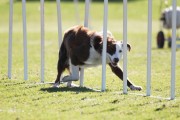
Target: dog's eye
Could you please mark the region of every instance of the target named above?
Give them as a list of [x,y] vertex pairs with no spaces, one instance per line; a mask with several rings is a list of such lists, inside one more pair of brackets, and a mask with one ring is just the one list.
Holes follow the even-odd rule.
[[123,52],[121,51],[123,50],[119,50],[119,53]]

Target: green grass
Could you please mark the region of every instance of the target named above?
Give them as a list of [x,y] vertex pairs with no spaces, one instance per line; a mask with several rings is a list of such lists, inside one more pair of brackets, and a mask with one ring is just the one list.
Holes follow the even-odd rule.
[[[132,91],[128,90],[128,95],[122,94],[122,81],[113,75],[109,67],[107,65],[107,71],[106,92],[99,92],[86,88],[67,88],[64,86],[58,89],[51,88],[49,84],[39,86],[40,76],[40,2],[28,2],[27,5],[28,59],[28,81],[23,81],[23,58],[22,21],[21,2],[14,2],[14,11],[13,42],[13,55],[12,78],[10,81],[7,77],[8,52],[8,27],[9,9],[8,2],[4,1],[0,1],[0,13],[1,17],[0,22],[0,101],[0,120],[17,119],[17,120],[48,119],[59,119],[63,120],[70,119],[103,119],[107,120],[128,119],[165,119],[169,120],[180,119],[180,61],[180,50],[177,48],[176,55],[176,99],[172,101],[150,97],[144,97],[138,94],[146,94],[146,74],[147,52],[147,0],[138,0],[129,2],[128,7],[128,41],[131,45],[132,49],[130,53],[128,53],[128,76],[135,84],[140,85],[144,88],[142,91]],[[156,35],[159,30],[159,0],[153,0],[153,19],[152,64],[152,96],[159,96],[163,98],[169,98],[170,94],[171,62],[171,50],[167,46],[167,41],[164,49],[157,49],[156,44]],[[56,8],[56,2],[46,2],[45,7],[45,82],[53,82],[57,76],[56,67],[58,56],[58,42]],[[123,19],[122,2],[109,2],[109,13],[108,28],[118,40],[122,40],[123,30]],[[64,30],[78,23],[75,18],[74,4],[70,2],[64,2],[61,4],[62,10],[62,28]],[[101,66],[85,70],[85,81],[84,85],[99,91],[101,87]],[[91,6],[91,19],[90,23],[91,29],[98,30],[102,30],[103,18],[103,4],[100,2],[94,2]],[[79,24],[83,24],[84,16],[84,2],[79,2],[80,20]],[[179,0],[177,5],[180,5]],[[122,62],[119,63],[122,67]]]

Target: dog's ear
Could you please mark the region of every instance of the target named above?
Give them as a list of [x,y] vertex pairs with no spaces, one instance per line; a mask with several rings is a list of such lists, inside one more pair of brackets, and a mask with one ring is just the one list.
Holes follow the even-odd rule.
[[[131,46],[128,42],[127,44],[127,48],[129,52],[131,50]],[[123,42],[121,40],[122,46],[123,48]]]
[[131,50],[131,46],[128,42],[127,44],[127,47],[129,51]]
[[107,36],[110,37],[114,38],[111,32],[109,31],[107,31]]
[[[114,38],[113,34],[109,31],[107,31],[107,37],[109,37]],[[103,36],[103,31],[97,33],[101,36]]]

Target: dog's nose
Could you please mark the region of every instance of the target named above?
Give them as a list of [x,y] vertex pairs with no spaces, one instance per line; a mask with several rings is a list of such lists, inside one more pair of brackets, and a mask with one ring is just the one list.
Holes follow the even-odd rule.
[[118,58],[114,58],[114,62],[116,63],[120,60]]

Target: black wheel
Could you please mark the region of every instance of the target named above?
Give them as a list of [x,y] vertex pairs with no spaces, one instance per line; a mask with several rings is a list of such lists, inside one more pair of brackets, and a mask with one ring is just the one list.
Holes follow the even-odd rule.
[[163,31],[159,31],[157,35],[157,47],[159,48],[163,48],[164,47],[164,43],[165,39]]

